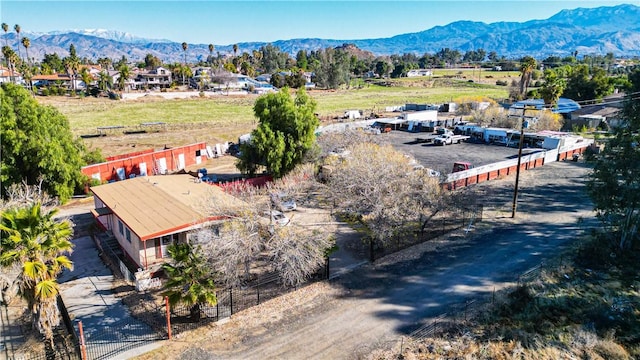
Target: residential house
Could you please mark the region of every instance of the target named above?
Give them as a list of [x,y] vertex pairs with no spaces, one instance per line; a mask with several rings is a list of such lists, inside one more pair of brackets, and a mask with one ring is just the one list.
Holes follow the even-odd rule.
[[[274,91],[277,89],[271,85],[271,84],[259,81],[248,76],[247,75],[230,73],[227,72],[223,73],[219,72],[213,75],[214,81],[218,82],[222,89],[236,91],[240,90],[247,91],[251,91],[255,93],[261,93]],[[225,83],[220,84],[221,79]]]
[[210,67],[197,67],[191,69],[193,76],[189,80],[189,86],[194,89],[199,89],[201,88],[206,89],[210,86],[211,80],[211,76],[212,72]]
[[1,65],[0,66],[0,83],[11,82],[13,82],[19,84],[24,84],[24,80],[19,72],[14,71],[12,72],[8,68]]
[[[135,81],[132,77],[128,77],[130,78],[125,79],[124,85],[124,89],[122,90],[128,91],[136,89],[136,86]],[[112,78],[114,86],[118,87],[120,76],[120,72],[116,70],[110,70],[109,72],[108,70],[108,75]]]
[[407,77],[417,77],[432,76],[433,74],[432,70],[428,69],[412,69],[407,72]]
[[80,80],[77,79],[73,81],[69,74],[54,74],[50,75],[36,75],[32,77],[32,82],[35,87],[48,87],[53,85],[57,85],[61,87],[69,90],[73,88],[73,83],[75,82],[76,87],[74,88],[79,89],[84,88],[84,83]]
[[599,127],[607,129],[610,127],[615,127],[619,125],[621,119],[620,116],[620,108],[611,104],[604,103],[598,104],[583,105],[582,108],[571,113],[571,117],[564,122],[563,130],[572,130],[577,127],[579,128],[584,127],[591,129],[594,129]]
[[136,88],[140,89],[161,88],[169,88],[172,83],[172,74],[170,70],[163,67],[158,67],[152,70],[140,72],[137,75],[135,79],[135,84]]
[[223,191],[220,187],[203,182],[188,174],[171,175],[143,176],[92,187],[95,208],[92,212],[98,224],[106,230],[111,231],[126,256],[141,269],[155,271],[168,259],[167,247],[171,244],[187,241],[194,230],[219,223],[223,218],[210,213],[205,204],[211,201],[229,203],[239,201]]
[[255,77],[256,82],[257,81],[266,83],[270,83],[271,79],[271,74],[262,74]]
[[81,72],[83,68],[87,68],[88,71],[94,79],[96,79],[102,71],[102,66],[100,65],[80,65],[78,71],[79,74]]
[[543,99],[527,99],[513,103],[509,108],[509,116],[525,116],[531,114],[530,110],[540,110],[549,109],[554,113],[562,115],[564,119],[569,119],[572,113],[580,109],[582,107],[578,103],[571,99],[560,97],[555,106],[551,107],[549,105],[545,104]]

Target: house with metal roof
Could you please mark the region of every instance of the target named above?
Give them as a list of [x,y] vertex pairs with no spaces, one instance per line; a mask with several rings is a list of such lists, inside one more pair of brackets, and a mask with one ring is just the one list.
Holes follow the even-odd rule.
[[170,175],[143,176],[93,187],[91,189],[94,195],[95,208],[92,212],[98,224],[106,230],[112,232],[124,254],[140,268],[146,270],[155,269],[168,259],[167,246],[174,243],[186,242],[193,231],[206,226],[212,226],[223,220],[222,216],[211,213],[210,203],[230,204],[240,201],[223,191],[220,187],[203,182],[188,174]]
[[520,101],[514,103],[510,108],[514,109],[533,108],[537,110],[542,110],[546,108],[550,108],[552,112],[564,115],[569,114],[581,108],[579,104],[573,100],[566,98],[558,98],[557,105],[551,107],[545,104],[543,99],[528,99]]
[[571,113],[571,118],[566,120],[563,129],[570,130],[576,127],[582,127],[584,126],[591,129],[600,127],[606,129],[619,126],[623,122],[622,117],[621,110],[617,103],[612,104],[606,103],[602,103],[598,104],[594,104],[584,105],[582,108]]

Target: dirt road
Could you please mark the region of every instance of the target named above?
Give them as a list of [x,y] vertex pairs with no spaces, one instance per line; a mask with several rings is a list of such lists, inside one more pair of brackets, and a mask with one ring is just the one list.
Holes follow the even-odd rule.
[[218,359],[335,359],[354,358],[381,346],[391,347],[429,318],[433,318],[450,310],[453,304],[459,304],[511,285],[520,273],[557,254],[587,227],[594,225],[592,206],[584,193],[584,177],[588,170],[582,163],[551,163],[521,174],[520,197],[516,220],[510,219],[514,178],[479,185],[485,192],[485,222],[478,226],[478,234],[469,236],[454,236],[410,249],[390,260],[385,259],[352,272],[328,284],[316,284],[233,316],[228,322],[185,335],[143,358]]

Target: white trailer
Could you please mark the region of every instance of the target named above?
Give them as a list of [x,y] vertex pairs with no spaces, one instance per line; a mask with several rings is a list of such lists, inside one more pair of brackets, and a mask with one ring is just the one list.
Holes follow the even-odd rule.
[[499,128],[485,128],[483,134],[483,139],[485,143],[507,145],[509,138],[509,133],[507,129]]
[[423,110],[425,111],[406,112],[402,114],[402,119],[406,121],[420,122],[431,121],[437,121],[438,117],[438,110]]

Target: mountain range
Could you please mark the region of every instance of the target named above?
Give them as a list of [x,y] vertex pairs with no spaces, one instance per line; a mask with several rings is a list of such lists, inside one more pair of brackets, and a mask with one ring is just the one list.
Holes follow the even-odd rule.
[[[532,20],[524,22],[504,22],[488,23],[469,21],[459,21],[414,33],[402,34],[387,38],[349,40],[306,38],[280,40],[270,43],[282,51],[294,55],[300,50],[308,51],[340,46],[346,43],[353,44],[359,48],[377,55],[412,53],[419,55],[426,53],[435,53],[444,48],[448,48],[464,52],[481,48],[488,52],[495,51],[498,55],[513,59],[528,55],[540,58],[552,55],[567,56],[575,52],[584,55],[604,55],[609,52],[619,57],[640,56],[640,6],[624,4],[618,6],[563,10],[545,20]],[[179,62],[183,60],[183,51],[181,43],[158,39],[144,39],[128,33],[109,30],[93,29],[88,30],[54,31],[42,34],[22,32],[21,36],[27,36],[31,39],[30,56],[40,60],[47,53],[57,53],[62,57],[67,55],[71,44],[75,45],[78,56],[95,59],[102,57],[117,59],[125,56],[132,61],[141,61],[149,52],[165,62]],[[188,44],[187,60],[192,62],[206,59],[209,54],[208,44]],[[262,42],[237,43],[239,53],[256,50],[268,43]],[[214,52],[233,53],[233,45],[216,45]],[[14,33],[2,34],[3,44],[5,39],[16,48],[17,40]]]

